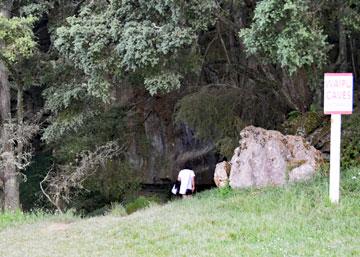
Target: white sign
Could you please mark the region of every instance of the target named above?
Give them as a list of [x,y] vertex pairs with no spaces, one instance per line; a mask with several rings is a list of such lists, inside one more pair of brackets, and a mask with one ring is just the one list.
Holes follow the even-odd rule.
[[352,73],[325,73],[324,78],[324,114],[351,114],[353,109],[353,77]]

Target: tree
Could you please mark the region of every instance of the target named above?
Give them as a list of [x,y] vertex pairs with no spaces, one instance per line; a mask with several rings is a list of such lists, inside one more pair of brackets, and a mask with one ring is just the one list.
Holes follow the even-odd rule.
[[[17,17],[11,17],[10,12],[12,9],[13,1],[2,1],[0,10],[0,86],[1,118],[0,123],[1,127],[0,146],[0,177],[4,193],[4,209],[8,211],[13,211],[20,208],[19,193],[19,171],[24,169],[28,165],[31,158],[31,154],[26,148],[29,144],[32,136],[37,132],[38,126],[24,122],[23,91],[24,86],[23,82],[15,70],[14,65],[19,58],[23,58],[31,55],[35,45],[31,28],[34,21],[32,17],[25,18]],[[17,104],[15,118],[11,112],[11,95],[12,85],[17,92]],[[12,78],[11,82],[9,78]]]
[[[97,133],[103,130],[94,126],[94,120],[102,119],[104,113],[109,113],[117,108],[127,114],[117,120],[118,124],[126,124],[135,104],[129,104],[119,108],[112,97],[112,93],[118,88],[130,87],[141,90],[145,87],[151,95],[162,94],[179,88],[184,74],[197,71],[199,61],[198,57],[197,42],[198,33],[203,30],[213,22],[212,9],[215,8],[214,1],[113,1],[105,4],[106,1],[100,1],[82,2],[79,6],[76,15],[70,16],[56,31],[54,45],[58,52],[53,71],[57,74],[55,83],[48,83],[47,88],[44,92],[46,100],[45,108],[51,111],[50,124],[45,130],[42,138],[49,144],[61,142],[62,147],[55,146],[59,152],[76,142],[79,147],[65,158],[59,157],[56,164],[62,167],[74,157],[83,150],[94,151],[102,145],[106,145],[107,141],[112,139],[107,136],[103,137]],[[120,135],[116,132],[116,138],[121,144],[127,144],[129,140],[125,137],[128,127],[121,131],[125,135]],[[76,173],[77,168],[73,165],[69,165],[67,173],[57,168],[57,175]],[[89,137],[89,133],[98,140],[90,142],[84,138]],[[69,133],[77,133],[73,138]]]
[[316,9],[311,10],[311,1],[295,0],[297,1],[283,0],[269,0],[258,3],[254,12],[253,21],[250,28],[241,29],[240,36],[244,41],[248,53],[252,54],[256,53],[274,63],[279,63],[283,69],[287,69],[291,73],[305,66],[310,66],[314,64],[320,67],[325,63],[327,53],[329,49],[325,35],[316,14]]
[[[349,42],[349,36],[360,29],[359,15],[360,9],[359,4],[355,1],[350,0],[346,1],[322,1],[316,2],[312,1],[292,0],[265,0],[257,4],[254,12],[253,21],[249,28],[243,28],[240,32],[240,36],[243,40],[248,54],[256,54],[266,61],[275,64],[280,64],[282,68],[293,74],[297,71],[303,68],[307,69],[315,65],[319,70],[329,63],[329,70],[337,70],[341,72],[348,71],[349,63],[348,57],[349,51],[346,49],[350,46],[351,55],[355,51],[353,42]],[[338,48],[338,53],[335,64],[329,58],[330,49],[334,46]],[[333,31],[332,25],[336,24],[336,31]],[[333,37],[337,38],[334,43]]]
[[116,84],[120,84],[123,79],[136,73],[136,77],[140,75],[145,86],[153,95],[159,92],[166,92],[179,88],[180,84],[180,79],[187,66],[180,66],[194,55],[197,33],[207,28],[213,21],[212,13],[216,3],[211,0],[201,1],[197,0],[187,1],[119,1],[115,0],[106,5],[104,1],[92,2],[83,6],[78,16],[67,18],[67,25],[57,28],[57,38],[54,43],[58,51],[74,63],[75,67],[83,71],[87,81],[85,85],[89,92],[106,100],[110,88]]

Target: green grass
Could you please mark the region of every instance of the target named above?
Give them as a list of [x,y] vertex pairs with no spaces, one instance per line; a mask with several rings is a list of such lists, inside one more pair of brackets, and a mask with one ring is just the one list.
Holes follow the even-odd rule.
[[47,220],[47,221],[60,222],[72,222],[80,218],[73,215],[70,211],[64,214],[56,214],[48,213],[38,210],[40,211],[34,211],[30,213],[16,212],[0,213],[0,231],[3,230],[8,227],[13,227],[24,224],[30,224]]
[[337,205],[331,204],[328,199],[328,178],[319,176],[311,182],[298,184],[281,188],[271,188],[235,191],[227,189],[215,189],[199,194],[191,199],[177,200],[162,206],[151,206],[124,217],[113,215],[75,221],[64,225],[48,220],[12,227],[8,226],[0,232],[0,256],[360,256],[360,168],[347,170],[342,179],[341,202]]
[[140,196],[133,201],[127,204],[126,205],[125,207],[127,214],[130,214],[135,212],[141,209],[143,209],[150,206],[160,202],[160,200],[155,197],[148,197]]

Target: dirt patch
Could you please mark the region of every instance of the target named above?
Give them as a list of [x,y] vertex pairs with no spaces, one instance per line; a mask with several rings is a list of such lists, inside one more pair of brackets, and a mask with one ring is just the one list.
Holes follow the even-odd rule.
[[64,231],[70,228],[71,224],[63,223],[54,223],[52,224],[51,224],[44,229],[45,230],[48,232]]

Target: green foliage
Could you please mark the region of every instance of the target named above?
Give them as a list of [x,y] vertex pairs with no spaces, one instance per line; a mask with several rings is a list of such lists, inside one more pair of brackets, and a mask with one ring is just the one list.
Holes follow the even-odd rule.
[[351,30],[355,31],[360,32],[360,5],[359,1],[355,0],[347,0],[343,2],[345,3],[344,11],[345,15],[341,17],[340,17],[346,26]]
[[29,0],[23,0],[21,1],[22,5],[20,7],[20,14],[23,15],[28,16],[30,15],[39,18],[45,13],[46,13],[50,10],[49,9],[54,7],[52,1],[40,0],[31,1]]
[[[78,136],[85,133],[86,129],[95,129],[96,125],[103,126],[109,123],[103,120],[109,120],[116,119],[114,116],[123,117],[123,112],[116,114],[120,110],[110,109],[108,113],[103,113],[106,106],[101,100],[99,91],[93,89],[91,94],[87,85],[82,84],[84,78],[84,74],[67,63],[53,61],[46,76],[42,77],[42,82],[50,85],[43,91],[43,95],[46,100],[44,108],[52,113],[48,120],[50,124],[44,131],[42,139],[49,143],[55,142],[64,138],[64,135],[73,135],[73,133],[78,133]],[[99,87],[98,90],[105,88]],[[97,91],[99,94],[95,95]],[[108,102],[110,99],[106,99]],[[99,123],[101,120],[102,124]]]
[[46,101],[44,106],[46,110],[51,112],[52,115],[47,119],[50,125],[45,128],[42,139],[49,143],[55,142],[65,136],[63,135],[79,132],[90,123],[91,125],[93,117],[97,117],[102,111],[103,113],[104,104],[98,94],[94,96],[95,92],[90,93],[86,85],[83,84],[84,80],[84,73],[74,68],[71,64],[64,62],[60,60],[54,61],[50,60],[48,64],[45,67],[45,74],[41,76],[40,83],[48,86],[42,93],[42,94]]
[[[215,142],[215,144],[216,148],[221,155],[226,156],[230,160],[234,152],[234,149],[238,146],[239,138],[239,134],[235,135],[235,133],[232,137],[228,136],[221,138]],[[242,129],[239,128],[241,127],[237,128],[237,132],[238,132]]]
[[288,115],[288,120],[292,120],[295,119],[301,115],[301,112],[300,112],[296,110],[289,112]]
[[[151,94],[163,93],[180,88],[182,74],[195,69],[197,63],[196,38],[198,33],[214,21],[213,16],[208,14],[215,8],[215,3],[211,0],[202,1],[196,0],[186,2],[155,0],[157,1],[113,1],[109,4],[102,1],[80,4],[78,9],[79,13],[68,18],[65,24],[57,29],[54,44],[60,55],[66,59],[60,58],[50,62],[48,75],[44,76],[43,82],[50,86],[42,93],[46,99],[45,107],[53,114],[48,120],[50,124],[45,130],[42,138],[48,143],[62,143],[57,155],[65,154],[62,159],[68,159],[81,149],[88,149],[89,141],[99,141],[103,142],[103,138],[87,138],[90,131],[96,137],[98,129],[108,123],[102,119],[105,110],[104,105],[110,102],[110,88],[127,83],[144,85]],[[51,8],[30,4],[24,12],[31,13],[43,8]],[[126,128],[117,126],[124,133]],[[118,124],[125,124],[122,120]],[[41,0],[38,4],[44,4]]]
[[32,55],[36,45],[33,34],[32,29],[35,18],[31,16],[27,17],[14,17],[9,19],[0,15],[0,41],[3,42],[1,49],[0,57],[11,63],[13,63],[21,57],[28,57]]
[[58,87],[50,87],[44,90],[43,95],[47,100],[45,104],[45,108],[55,113],[65,109],[69,107],[73,102],[74,101],[84,101],[86,98],[86,92],[85,88],[81,87],[77,87],[79,86],[75,84],[68,84]]
[[196,130],[196,135],[202,138],[220,138],[225,135],[229,135],[238,134],[240,124],[242,124],[236,115],[238,110],[236,106],[239,92],[237,90],[217,88],[211,88],[209,89],[205,88],[200,91],[186,96],[180,100],[177,107],[176,120],[178,122],[185,122],[190,126]]
[[177,123],[183,122],[195,130],[196,136],[202,139],[211,140],[216,144],[221,153],[226,156],[230,156],[232,153],[238,140],[240,130],[245,126],[239,117],[240,112],[239,99],[241,96],[241,90],[233,88],[204,88],[198,92],[186,96],[179,101],[177,105],[177,110],[175,119]]
[[324,120],[324,116],[320,113],[316,112],[312,112],[312,111],[304,113],[303,114],[296,111],[293,111],[288,114],[288,118],[282,125],[284,132],[284,133],[294,135],[301,133],[303,136],[307,136],[311,133],[315,131],[314,130],[323,125]]
[[104,202],[112,202],[117,201],[121,202],[126,201],[132,198],[140,189],[140,178],[136,176],[135,172],[127,161],[123,160],[113,160],[115,161],[110,161],[103,167],[98,170],[95,175],[90,178],[86,181],[84,186],[86,189],[94,194],[98,194]]
[[138,210],[146,208],[150,206],[152,202],[153,203],[157,203],[158,201],[159,200],[153,197],[147,197],[141,196],[139,197],[133,201],[125,205],[126,212],[129,214],[130,214],[137,211]]
[[22,181],[20,185],[20,201],[22,205],[22,209],[26,211],[37,208],[46,209],[47,207],[52,208],[48,204],[48,202],[42,192],[39,185],[42,180],[46,175],[47,171],[50,169],[53,162],[53,157],[49,151],[45,151],[39,152],[34,156],[30,165],[25,172],[26,177],[26,181]]
[[96,146],[104,144],[109,141],[117,140],[121,143],[126,143],[127,141],[128,130],[126,127],[126,110],[119,108],[112,108],[105,112],[101,113],[83,112],[78,115],[69,114],[69,119],[67,116],[59,115],[59,120],[52,123],[45,131],[43,137],[48,143],[52,143],[55,148],[54,156],[62,163],[74,160],[77,154],[82,151],[92,151]]
[[176,89],[179,89],[181,85],[180,80],[181,76],[178,74],[170,73],[167,73],[163,74],[148,78],[145,79],[144,83],[145,87],[149,92],[151,95],[155,95],[160,92],[169,92]]
[[[325,117],[322,113],[316,112],[308,112],[303,114],[291,112],[288,119],[283,123],[281,129],[284,133],[293,135],[300,134],[306,137],[313,133],[318,128],[320,129],[312,137],[312,142],[316,144],[321,138],[325,139],[330,137],[330,120]],[[343,117],[341,151],[341,164],[343,168],[348,168],[360,165],[360,115],[357,109],[352,115]]]
[[122,204],[118,203],[111,203],[111,207],[109,213],[109,215],[118,217],[122,217],[127,215],[126,209],[125,208]]
[[357,111],[350,115],[344,117],[342,132],[343,131],[342,141],[341,164],[344,168],[347,168],[360,165],[360,113]]
[[328,46],[326,40],[326,36],[320,26],[314,11],[309,8],[311,1],[295,0],[265,0],[257,3],[251,27],[246,29],[241,29],[240,36],[243,40],[249,54],[259,54],[271,62],[280,64],[284,68],[288,69],[290,73],[294,73],[297,69],[315,64],[319,66],[325,62]]
[[106,100],[109,85],[121,79],[129,72],[141,71],[145,76],[146,86],[153,94],[159,91],[168,91],[179,86],[179,76],[167,69],[176,69],[173,62],[180,50],[191,47],[196,41],[197,33],[207,28],[214,20],[212,14],[215,7],[215,2],[211,0],[202,1],[198,0],[184,1],[163,0],[143,1],[123,1],[115,0],[109,4],[104,1],[92,2],[83,6],[78,16],[68,17],[66,26],[58,28],[55,43],[56,48],[65,56],[73,62],[75,66],[84,72],[89,77],[85,85],[89,91]]
[[56,140],[60,139],[71,132],[76,132],[83,128],[85,124],[90,123],[92,119],[96,116],[97,112],[90,111],[86,112],[81,112],[77,113],[69,112],[65,112],[56,120],[52,120],[52,124],[45,129],[42,139],[49,143],[53,142]]
[[230,196],[234,193],[232,188],[231,188],[229,184],[226,185],[226,186],[219,188],[218,187],[218,192],[219,196],[226,198]]

